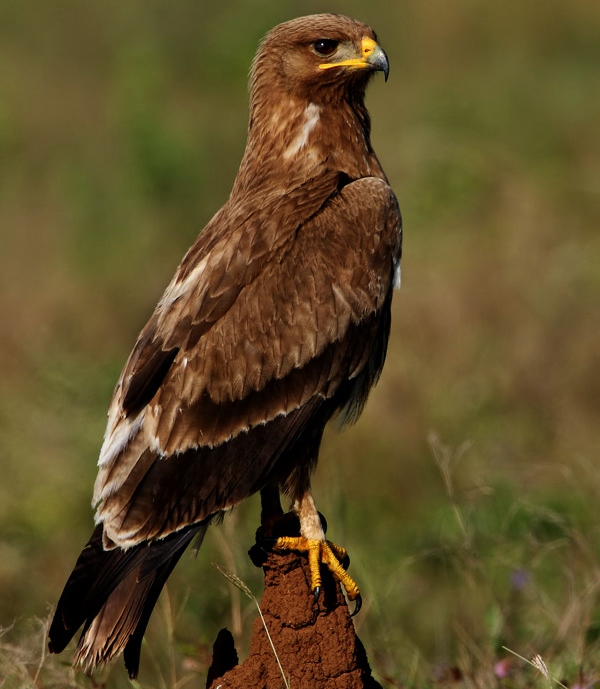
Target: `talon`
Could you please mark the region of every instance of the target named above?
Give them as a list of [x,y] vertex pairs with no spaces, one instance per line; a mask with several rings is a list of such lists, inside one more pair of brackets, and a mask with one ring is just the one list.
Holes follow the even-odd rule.
[[345,590],[350,601],[356,601],[353,616],[360,610],[362,603],[359,590],[357,585],[347,572],[345,567],[340,563],[348,561],[346,550],[328,541],[316,539],[310,539],[303,537],[281,537],[275,542],[275,547],[279,549],[300,551],[308,553],[308,557],[311,580],[311,588],[316,603],[319,598],[322,584],[320,568],[321,564],[325,564],[335,578],[339,581]]
[[256,544],[258,548],[267,554],[270,554],[277,543],[277,538],[262,538],[257,540]]
[[262,567],[265,563],[276,545],[278,539],[270,538],[257,538],[256,543],[249,549],[248,553],[253,564],[258,567]]
[[362,606],[362,598],[360,594],[360,593],[356,596],[355,601],[355,605],[354,610],[350,613],[350,617],[354,617],[360,610]]

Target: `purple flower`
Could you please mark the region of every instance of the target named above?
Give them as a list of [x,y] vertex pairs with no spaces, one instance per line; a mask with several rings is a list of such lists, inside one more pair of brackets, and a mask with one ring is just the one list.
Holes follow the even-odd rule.
[[512,658],[504,658],[495,663],[493,670],[494,674],[497,678],[502,679],[509,677],[512,667]]
[[519,591],[524,589],[528,584],[530,579],[530,575],[528,570],[521,568],[512,571],[510,578],[510,583],[513,588]]

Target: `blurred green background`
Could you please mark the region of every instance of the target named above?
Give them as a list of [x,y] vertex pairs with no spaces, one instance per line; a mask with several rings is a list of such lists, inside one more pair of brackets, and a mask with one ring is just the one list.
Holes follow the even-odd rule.
[[[43,623],[92,527],[91,493],[109,396],[131,347],[187,247],[228,195],[244,146],[247,121],[247,72],[258,41],[275,23],[321,10],[344,12],[373,25],[391,61],[391,80],[375,79],[368,93],[375,147],[404,210],[403,289],[396,295],[390,350],[382,378],[357,426],[327,435],[314,485],[318,504],[329,520],[329,537],[347,546],[366,606],[355,621],[379,681],[389,688],[463,682],[464,686],[534,686],[545,678],[503,649],[503,645],[528,658],[539,652],[554,676],[570,686],[592,682],[600,665],[600,469],[600,4],[591,0],[340,2],[243,0],[158,2],[154,1],[8,0],[0,4],[0,623],[0,687],[93,685],[68,669],[69,652],[59,659],[41,659]],[[261,576],[245,556],[258,522],[258,501],[250,500],[211,532],[198,558],[184,555],[150,624],[139,684],[150,687],[201,686],[215,635],[221,626],[232,626],[244,653],[255,609],[210,566],[213,560],[235,570],[260,596]],[[100,673],[97,686],[128,686],[121,662]]]

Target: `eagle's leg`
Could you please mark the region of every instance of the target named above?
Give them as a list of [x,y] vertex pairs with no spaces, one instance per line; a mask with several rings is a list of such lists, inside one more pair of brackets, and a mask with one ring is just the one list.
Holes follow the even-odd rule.
[[277,539],[275,546],[281,549],[294,550],[308,553],[309,565],[311,576],[311,587],[316,601],[320,594],[322,583],[320,568],[321,563],[326,565],[336,579],[338,579],[345,589],[349,600],[357,602],[353,615],[360,609],[361,603],[359,588],[341,564],[347,557],[345,549],[331,542],[326,540],[320,517],[311,492],[308,488],[303,494],[294,501],[292,509],[299,519],[300,525],[300,537],[294,537],[284,536]]
[[279,487],[277,483],[271,483],[262,488],[260,493],[261,501],[261,524],[263,527],[268,526],[275,521],[280,520],[284,513],[281,504]]

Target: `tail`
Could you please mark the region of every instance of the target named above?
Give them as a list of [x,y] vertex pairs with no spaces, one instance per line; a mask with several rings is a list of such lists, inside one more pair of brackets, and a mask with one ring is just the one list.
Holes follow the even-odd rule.
[[59,600],[54,618],[49,631],[49,648],[51,653],[59,653],[64,649],[80,627],[84,625],[74,661],[90,670],[100,663],[108,661],[122,651],[130,679],[137,677],[142,639],[152,611],[164,584],[186,548],[195,536],[202,540],[208,525],[207,521],[189,527],[160,540],[141,544],[126,550],[118,548],[104,550],[102,540],[103,526],[98,525],[80,556]]

